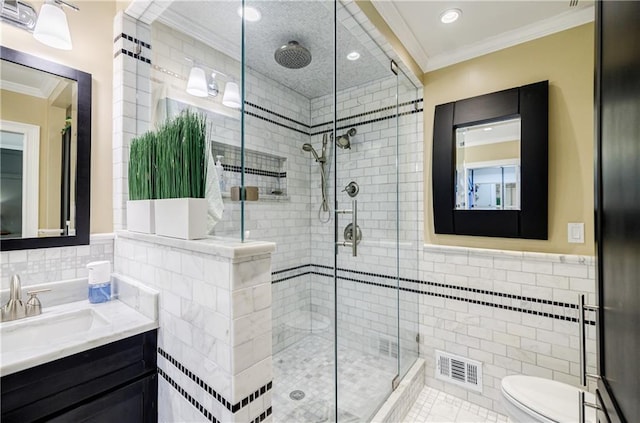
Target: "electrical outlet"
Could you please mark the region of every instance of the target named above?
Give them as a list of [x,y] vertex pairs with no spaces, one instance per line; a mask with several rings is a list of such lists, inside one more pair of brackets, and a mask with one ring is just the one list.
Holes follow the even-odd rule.
[[568,243],[584,243],[584,223],[568,223]]

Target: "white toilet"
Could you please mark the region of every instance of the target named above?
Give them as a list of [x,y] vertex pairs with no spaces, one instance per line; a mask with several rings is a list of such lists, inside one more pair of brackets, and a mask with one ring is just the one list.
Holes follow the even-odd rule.
[[[531,423],[535,422],[548,423],[577,423],[579,418],[579,395],[580,389],[560,382],[542,378],[520,375],[513,375],[502,378],[501,387],[504,406],[508,415],[514,423]],[[585,421],[589,423],[596,423],[596,411],[589,407],[585,407]],[[585,392],[585,402],[595,403],[595,398],[593,394]]]

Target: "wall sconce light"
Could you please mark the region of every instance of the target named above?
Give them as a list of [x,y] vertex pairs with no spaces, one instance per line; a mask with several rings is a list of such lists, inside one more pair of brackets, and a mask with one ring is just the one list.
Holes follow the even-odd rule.
[[[185,59],[195,64],[191,69],[187,83],[186,92],[197,97],[217,97],[220,92],[218,83],[216,79],[217,74],[229,78],[225,74],[213,69],[208,81],[204,69],[198,66],[194,60],[187,58]],[[241,104],[239,89],[237,83],[230,81],[226,83],[222,101],[222,105],[233,108],[240,108]]]
[[44,44],[54,48],[65,50],[72,50],[72,45],[71,38],[67,19],[66,15],[61,6],[65,6],[77,11],[79,8],[71,4],[61,0],[48,0],[42,5],[33,33],[34,38]]
[[228,107],[235,108],[241,108],[241,102],[239,90],[238,85],[234,82],[227,82],[222,100],[222,104]]
[[194,96],[201,97],[208,97],[208,86],[204,70],[200,67],[194,66],[191,70],[188,78],[186,92]]
[[208,94],[213,97],[216,97],[219,93],[219,88],[216,79],[216,73],[212,71],[210,81],[208,85]]

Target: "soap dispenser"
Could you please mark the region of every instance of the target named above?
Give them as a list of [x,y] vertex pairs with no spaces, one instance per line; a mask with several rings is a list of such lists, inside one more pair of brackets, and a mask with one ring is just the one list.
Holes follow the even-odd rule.
[[216,155],[216,160],[215,167],[218,177],[220,189],[221,193],[226,191],[226,181],[224,168],[221,162],[221,159],[225,157],[221,155]]
[[109,301],[111,298],[111,276],[110,261],[95,261],[87,264],[88,274],[88,298],[90,303],[101,303]]

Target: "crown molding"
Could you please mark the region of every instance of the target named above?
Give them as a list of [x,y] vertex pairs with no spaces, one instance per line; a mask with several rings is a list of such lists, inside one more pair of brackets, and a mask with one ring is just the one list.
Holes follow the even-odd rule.
[[172,1],[142,0],[132,0],[131,2],[125,11],[126,14],[148,25],[152,24],[172,3]]
[[399,39],[417,64],[419,65],[422,72],[425,72],[425,65],[430,59],[419,42],[401,15],[392,1],[386,0],[370,0],[379,13]]
[[241,47],[240,40],[222,37],[216,34],[212,31],[197,24],[193,21],[175,12],[171,9],[168,9],[156,20],[172,28],[179,28],[179,31],[201,42],[214,49],[219,51],[236,60],[241,62]]
[[590,6],[579,10],[566,12],[551,18],[534,23],[515,30],[502,33],[485,39],[452,52],[433,56],[426,61],[418,61],[419,65],[428,72],[513,46],[581,25],[593,21],[595,14],[595,6]]

